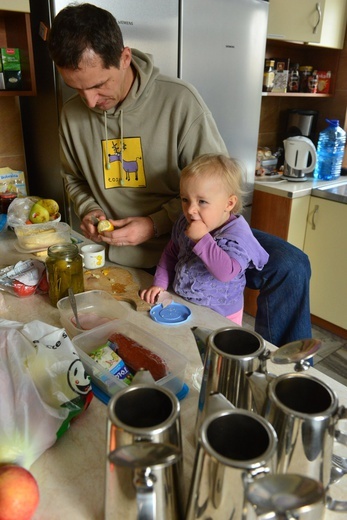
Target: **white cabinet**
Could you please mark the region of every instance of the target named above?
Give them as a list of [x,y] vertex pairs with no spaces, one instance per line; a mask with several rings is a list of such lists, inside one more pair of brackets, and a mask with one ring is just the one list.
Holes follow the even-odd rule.
[[268,38],[282,39],[290,41],[313,42],[320,43],[324,12],[325,0],[289,0],[271,0],[269,4]]
[[347,12],[347,0],[271,0],[269,4],[268,38],[289,41],[311,43],[321,46],[339,49],[343,49],[346,28]]
[[347,204],[331,201],[316,197],[311,197],[307,223],[304,250],[310,259],[312,272],[310,288],[311,306],[311,313],[316,316],[347,330],[347,278],[346,273],[347,251]]

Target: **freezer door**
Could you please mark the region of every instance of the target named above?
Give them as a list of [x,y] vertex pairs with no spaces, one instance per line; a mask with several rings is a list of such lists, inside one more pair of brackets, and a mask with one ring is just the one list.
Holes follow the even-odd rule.
[[211,110],[231,155],[240,159],[247,168],[247,183],[253,186],[254,178],[262,93],[262,81],[264,66],[268,12],[268,2],[261,0],[182,0],[180,75],[183,79],[193,84],[198,90]]
[[[162,73],[176,77],[178,73],[178,30],[179,0],[94,0],[91,3],[109,11],[114,15],[122,31],[125,45],[136,48],[142,51],[153,55],[154,59],[155,65],[159,67]],[[52,10],[53,17],[63,8],[70,3],[70,0],[51,0]],[[84,3],[85,0],[79,0],[75,3]]]

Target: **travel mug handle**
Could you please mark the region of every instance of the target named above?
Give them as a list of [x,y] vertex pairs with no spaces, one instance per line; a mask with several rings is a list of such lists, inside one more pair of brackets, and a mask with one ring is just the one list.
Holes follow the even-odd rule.
[[138,509],[138,513],[137,520],[153,520],[156,518],[155,505],[155,501],[156,497],[154,489],[154,485],[156,481],[156,478],[151,471],[150,466],[144,469],[140,468],[136,469],[133,481],[136,491],[136,497]]
[[[334,436],[335,440],[339,443],[344,445],[347,446],[347,434],[343,433],[339,430],[335,428]],[[343,419],[347,419],[347,410],[344,406],[340,406],[337,412],[336,417],[336,423],[338,423],[338,421]]]

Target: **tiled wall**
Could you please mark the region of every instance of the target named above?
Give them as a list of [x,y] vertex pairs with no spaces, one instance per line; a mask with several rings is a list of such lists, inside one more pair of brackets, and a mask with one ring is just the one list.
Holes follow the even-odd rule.
[[22,137],[21,120],[20,114],[19,99],[14,96],[8,96],[0,98],[0,167],[9,167],[15,170],[26,171],[24,149]]
[[[347,102],[347,34],[344,48],[340,55],[339,66],[334,97],[328,98],[317,98],[311,97],[307,98],[273,97],[263,97],[260,121],[258,146],[267,146],[273,149],[283,145],[283,140],[286,136],[288,109],[299,109],[316,110],[319,112],[315,136],[317,141],[319,132],[327,126],[325,118],[336,119],[340,120],[340,126],[347,128],[347,120],[346,116]],[[347,153],[345,153],[344,166],[347,167]]]

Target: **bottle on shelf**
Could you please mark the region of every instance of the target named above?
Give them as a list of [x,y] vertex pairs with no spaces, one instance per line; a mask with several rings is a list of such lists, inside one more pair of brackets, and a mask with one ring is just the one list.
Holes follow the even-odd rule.
[[317,150],[317,161],[313,176],[315,179],[330,180],[338,178],[341,174],[341,170],[344,154],[346,142],[346,133],[339,125],[339,120],[333,120],[325,119],[328,123],[328,127],[322,130],[319,135]]
[[299,64],[294,64],[294,66],[290,69],[288,83],[288,92],[299,92],[300,77],[299,70]]
[[273,88],[274,81],[275,75],[275,60],[266,59],[265,62],[265,68],[263,78],[263,92],[271,92]]

